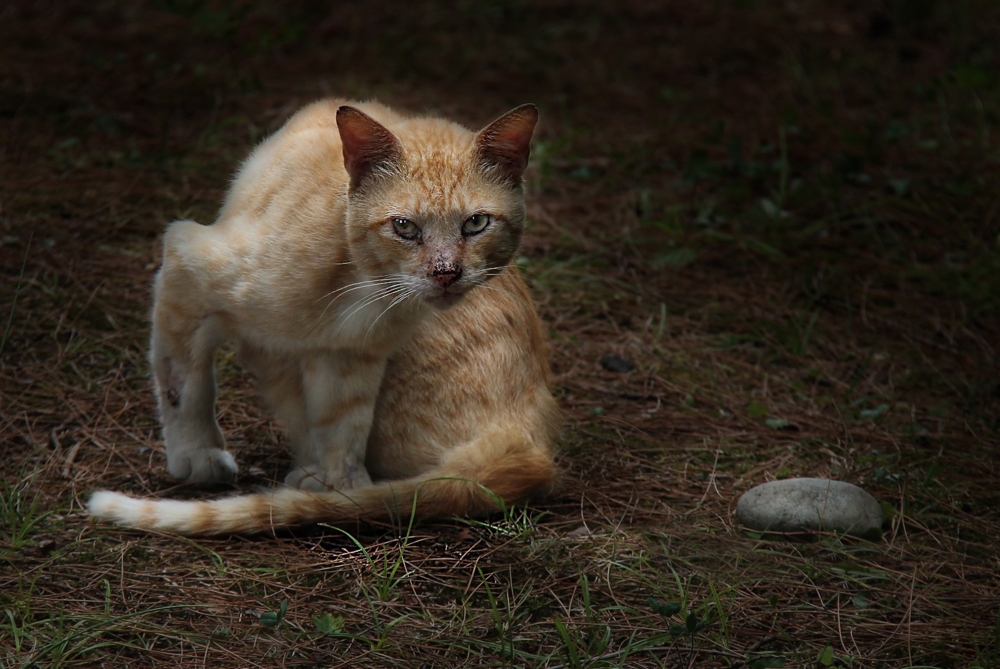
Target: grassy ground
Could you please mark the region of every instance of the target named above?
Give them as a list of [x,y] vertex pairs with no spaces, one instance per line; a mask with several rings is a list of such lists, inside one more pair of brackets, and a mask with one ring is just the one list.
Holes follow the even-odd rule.
[[[619,2],[302,3],[283,9],[185,0],[140,3],[11,2],[0,8],[0,469],[0,667],[506,666],[519,667],[1000,667],[1000,369],[1000,111],[1000,7],[990,0]],[[530,174],[530,229],[519,262],[529,276],[552,339],[556,392],[565,411],[561,488],[551,499],[482,524],[454,521],[405,530],[368,525],[349,535],[322,526],[276,537],[188,540],[90,524],[81,509],[89,491],[106,487],[153,495],[198,495],[166,477],[145,353],[149,294],[160,231],[174,217],[211,221],[233,169],[250,147],[303,103],[329,93],[368,97],[481,125],[518,102],[535,101],[544,111]],[[739,495],[760,482],[798,475],[832,477],[861,484],[884,506],[884,537],[871,542],[828,535],[811,542],[769,541],[740,529],[732,514]],[[280,478],[288,462],[279,433],[254,399],[252,381],[226,359],[220,364],[222,425],[246,473],[240,491]],[[597,361],[609,353],[635,362],[631,373],[609,373]]]

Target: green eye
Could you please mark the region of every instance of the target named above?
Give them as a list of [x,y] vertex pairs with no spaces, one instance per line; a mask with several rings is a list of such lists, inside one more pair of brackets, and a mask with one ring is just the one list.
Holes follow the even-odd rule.
[[462,229],[462,234],[468,236],[477,234],[483,231],[491,223],[491,216],[487,214],[474,214],[467,219],[463,224]]
[[392,223],[395,233],[399,236],[405,239],[410,240],[417,239],[420,235],[420,230],[418,226],[410,220],[403,218],[393,218]]

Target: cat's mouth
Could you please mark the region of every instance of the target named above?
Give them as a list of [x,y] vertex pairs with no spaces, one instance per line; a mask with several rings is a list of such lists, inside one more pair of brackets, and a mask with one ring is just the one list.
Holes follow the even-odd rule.
[[425,303],[437,309],[446,309],[453,306],[480,283],[475,277],[471,277],[463,272],[461,267],[453,263],[441,262],[439,271],[437,264],[434,269],[438,273],[428,272],[428,280],[424,285],[422,298]]
[[465,292],[444,291],[444,292],[424,298],[426,303],[438,309],[446,309],[454,305],[464,297]]
[[438,309],[447,309],[461,301],[468,291],[468,288],[460,288],[454,286],[443,287],[424,297],[424,302]]

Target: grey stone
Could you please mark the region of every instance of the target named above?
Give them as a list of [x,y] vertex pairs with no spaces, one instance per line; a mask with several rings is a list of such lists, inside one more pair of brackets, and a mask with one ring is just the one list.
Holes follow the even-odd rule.
[[807,532],[821,530],[840,531],[859,536],[869,536],[881,532],[882,514],[878,503],[869,493],[851,483],[817,478],[797,478],[769,482],[758,486],[745,493],[738,502],[736,512],[738,520],[748,529],[767,532]]

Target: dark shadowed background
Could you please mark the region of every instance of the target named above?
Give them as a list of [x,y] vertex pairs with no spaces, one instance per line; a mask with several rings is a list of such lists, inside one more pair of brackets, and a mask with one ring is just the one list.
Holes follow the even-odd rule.
[[[0,5],[0,450],[0,667],[336,666],[1000,667],[1000,480],[998,476],[1000,297],[1000,5],[990,0],[619,2],[360,2],[232,3],[181,0],[158,2],[6,2]],[[189,541],[90,524],[81,510],[89,491],[106,487],[149,496],[193,497],[273,484],[289,465],[280,434],[229,353],[220,359],[221,422],[244,473],[236,487],[211,492],[179,485],[166,475],[145,351],[151,279],[158,264],[158,234],[175,217],[211,222],[239,160],[301,105],[325,95],[373,98],[413,112],[444,114],[477,129],[517,103],[536,102],[542,113],[528,176],[529,227],[518,263],[530,281],[551,337],[555,391],[565,412],[561,487],[550,498],[479,524],[456,520],[410,529],[365,525],[350,534],[321,527],[269,537]],[[741,529],[732,514],[739,495],[761,482],[796,476],[828,476],[864,486],[884,507],[884,535],[873,542],[825,534],[803,541],[774,540]]]

